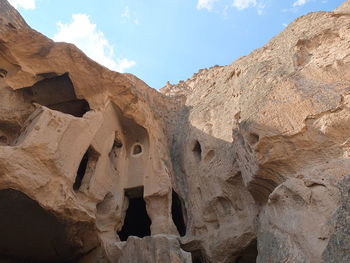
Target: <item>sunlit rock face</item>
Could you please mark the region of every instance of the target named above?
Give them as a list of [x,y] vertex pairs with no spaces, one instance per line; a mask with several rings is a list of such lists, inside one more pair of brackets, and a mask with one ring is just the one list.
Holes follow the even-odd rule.
[[218,262],[222,263],[277,262],[349,262],[350,236],[348,229],[349,208],[348,201],[350,165],[349,156],[350,112],[350,20],[349,0],[333,12],[312,13],[298,19],[263,47],[227,66],[201,70],[191,78],[176,85],[167,84],[160,92],[150,88],[135,76],[113,72],[92,61],[73,45],[54,42],[30,28],[16,11],[4,0],[0,1],[0,262],[12,263],[37,262]]

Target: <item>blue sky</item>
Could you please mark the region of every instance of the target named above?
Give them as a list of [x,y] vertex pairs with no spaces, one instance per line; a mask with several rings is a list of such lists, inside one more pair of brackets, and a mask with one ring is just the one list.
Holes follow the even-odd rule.
[[323,10],[328,11],[332,10],[341,4],[344,0],[146,0],[10,0],[9,2],[16,7],[31,27],[55,40],[74,43],[90,57],[113,70],[133,73],[152,87],[158,89],[164,86],[166,82],[175,83],[190,77],[201,68],[206,68],[216,65],[225,65],[229,64],[239,57],[248,54],[253,50],[260,47],[296,18],[310,12]]

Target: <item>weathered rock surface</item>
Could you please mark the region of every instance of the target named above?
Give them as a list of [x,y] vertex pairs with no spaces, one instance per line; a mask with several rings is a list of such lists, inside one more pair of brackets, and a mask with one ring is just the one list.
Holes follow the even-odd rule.
[[227,66],[201,70],[191,78],[176,85],[167,84],[159,94],[133,75],[112,72],[89,59],[74,45],[54,42],[29,27],[17,12],[6,0],[0,1],[0,262],[254,262],[349,262],[350,242],[348,201],[350,165],[349,153],[350,109],[350,0],[332,12],[312,13],[299,18],[263,47]]
[[[263,47],[225,67],[218,66],[200,71],[191,78],[176,85],[167,84],[161,91],[171,97],[185,97],[184,109],[177,115],[178,121],[170,131],[173,137],[173,161],[179,187],[186,190],[192,213],[188,230],[213,262],[235,262],[227,256],[241,250],[240,241],[229,243],[230,237],[246,237],[245,242],[257,238],[258,250],[257,262],[326,262],[332,258],[337,262],[349,262],[329,242],[335,242],[334,227],[330,222],[340,203],[340,194],[338,183],[350,172],[348,151],[349,111],[349,61],[349,0],[334,12],[312,13],[299,18]],[[229,184],[234,176],[243,180],[242,186],[235,182],[236,194],[242,191],[243,199],[229,197],[227,203],[244,209],[236,209],[225,223],[219,212],[222,204],[213,201],[230,195],[228,189],[234,189]],[[350,245],[345,237],[338,234],[343,245],[341,249],[344,256]],[[226,227],[232,227],[236,222],[240,227],[235,230],[219,232]],[[197,141],[200,145],[200,158],[195,159],[194,155],[198,152]],[[248,193],[244,193],[245,186],[256,202],[250,201]],[[220,233],[214,243],[210,237],[214,233]],[[202,229],[202,237],[197,233],[195,229]],[[235,218],[241,212],[241,221]],[[208,229],[212,225],[216,225],[217,229]],[[208,213],[211,220],[207,223]]]

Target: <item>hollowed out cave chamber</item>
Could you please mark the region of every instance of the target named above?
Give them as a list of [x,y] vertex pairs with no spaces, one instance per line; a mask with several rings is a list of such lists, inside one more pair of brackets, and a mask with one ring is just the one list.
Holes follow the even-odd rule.
[[45,106],[53,110],[55,110],[78,117],[82,117],[86,112],[90,110],[89,105],[86,100],[77,98],[71,79],[69,77],[68,73],[59,76],[53,73],[49,74],[41,74],[46,78],[34,84],[33,86],[20,89],[19,92],[23,92],[23,96],[25,101],[31,103],[37,103],[41,105]]
[[146,236],[150,236],[151,232],[150,229],[151,221],[147,213],[146,204],[143,198],[143,187],[136,187],[138,188],[125,189],[125,195],[129,201],[129,205],[127,209],[125,217],[123,226],[120,232],[118,232],[121,241],[126,241],[129,236],[136,236],[141,238]]
[[13,263],[19,263],[64,262],[76,262],[80,255],[77,247],[70,242],[67,233],[66,225],[55,216],[41,207],[38,203],[23,193],[12,189],[0,190],[0,262]]
[[[136,236],[141,238],[147,236],[151,235],[150,227],[151,221],[147,213],[146,204],[143,198],[143,187],[135,187],[137,188],[125,189],[125,195],[129,201],[129,205],[127,209],[122,229],[118,233],[121,241],[126,241],[129,236]],[[180,235],[180,236],[184,236],[186,233],[186,225],[183,212],[183,206],[182,201],[174,190],[172,193],[172,217]]]
[[184,208],[184,202],[174,190],[172,190],[172,209],[171,207],[172,217],[173,221],[180,235],[181,236],[185,236],[186,232],[186,223],[185,218],[187,218],[186,214],[186,210]]

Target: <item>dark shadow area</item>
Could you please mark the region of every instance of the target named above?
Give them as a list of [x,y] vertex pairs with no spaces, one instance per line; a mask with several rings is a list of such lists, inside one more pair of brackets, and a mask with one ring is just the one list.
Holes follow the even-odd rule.
[[192,150],[197,158],[200,160],[201,160],[202,150],[201,145],[198,140],[196,140]]
[[15,123],[13,123],[9,121],[0,120],[0,146],[3,145],[11,145],[19,135],[22,127]]
[[75,180],[75,181],[73,185],[73,191],[77,191],[81,188],[82,184],[84,184],[88,185],[95,169],[96,164],[98,160],[99,154],[90,146],[89,148],[84,155],[80,163]]
[[191,254],[192,259],[192,263],[208,263],[208,259],[207,261],[206,258],[203,253],[202,250],[194,250],[196,251],[192,251]]
[[52,214],[44,209],[36,202],[21,192],[11,189],[0,190],[0,259],[12,262],[32,263],[47,262],[76,262],[79,256],[77,247],[72,245],[67,236],[66,226],[61,222]]
[[75,181],[73,185],[73,189],[74,191],[78,191],[80,189],[82,182],[82,181],[84,177],[88,162],[88,152],[86,152],[83,157],[80,163],[77,173]]
[[21,89],[18,91],[23,92],[24,99],[26,102],[35,103],[45,106],[53,110],[55,110],[78,117],[82,117],[84,114],[90,110],[89,105],[86,100],[80,99],[77,98],[74,89],[73,85],[67,73],[60,76],[48,75],[51,78],[46,78],[38,82],[32,86]]
[[193,240],[185,244],[181,243],[180,246],[183,250],[191,253],[192,263],[208,263],[210,262],[206,253],[202,245],[201,241],[197,240]]
[[178,195],[173,189],[172,192],[172,209],[171,207],[172,213],[172,218],[175,225],[181,237],[186,235],[186,223],[184,215],[186,215],[186,213],[184,210],[184,204],[183,202]]
[[136,155],[137,155],[141,153],[142,153],[142,148],[140,144],[138,144],[134,146],[133,149],[133,153],[131,154]]
[[121,231],[118,234],[121,241],[126,241],[129,236],[136,236],[141,238],[146,236],[150,236],[151,232],[150,229],[151,221],[147,213],[146,208],[146,204],[143,198],[143,187],[134,188],[125,190],[125,196],[129,199],[129,204]]
[[234,262],[237,263],[255,263],[258,255],[257,245],[257,241],[255,240],[251,242],[248,247],[243,250]]

